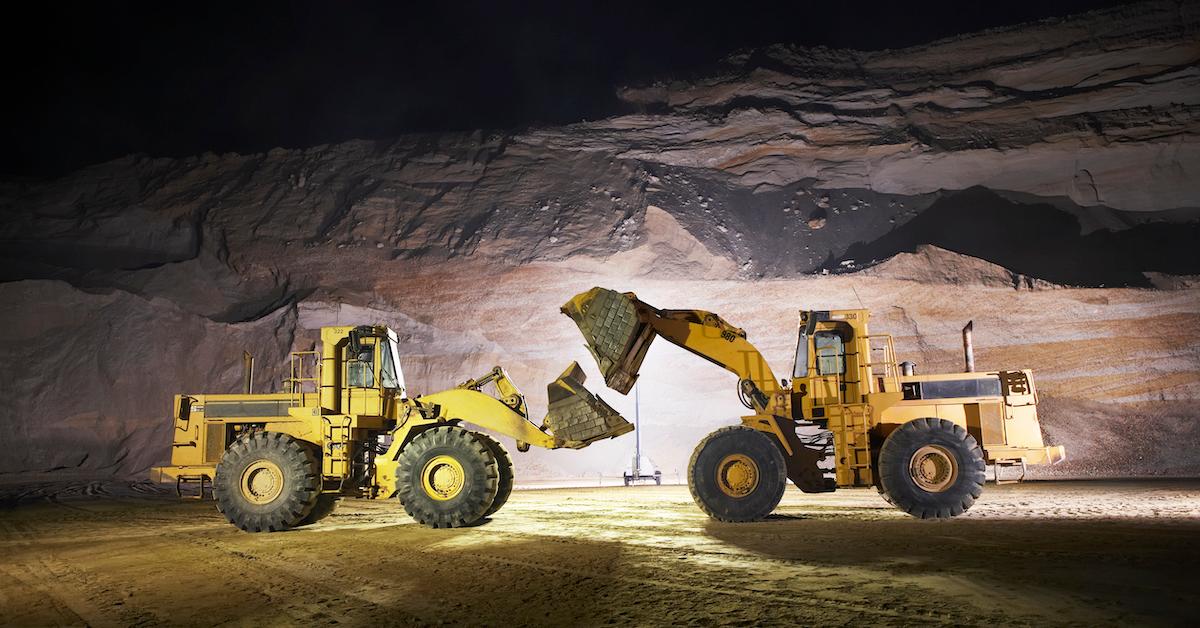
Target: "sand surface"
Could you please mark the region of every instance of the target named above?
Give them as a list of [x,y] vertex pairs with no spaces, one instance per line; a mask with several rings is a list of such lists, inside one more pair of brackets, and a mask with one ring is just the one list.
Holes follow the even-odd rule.
[[1045,482],[987,487],[983,500],[963,518],[923,523],[890,508],[870,489],[807,496],[790,487],[776,515],[763,523],[735,525],[709,521],[695,508],[685,486],[520,490],[494,518],[472,529],[432,530],[413,525],[394,502],[346,501],[335,515],[314,526],[285,533],[251,535],[227,525],[209,502],[179,501],[153,485],[100,482],[0,488],[0,623],[12,625],[423,625],[436,623],[498,625],[756,625],[1040,624],[1047,625],[1183,624],[1193,619],[1200,596],[1200,580],[1194,568],[1200,553],[1200,480],[1127,482]]

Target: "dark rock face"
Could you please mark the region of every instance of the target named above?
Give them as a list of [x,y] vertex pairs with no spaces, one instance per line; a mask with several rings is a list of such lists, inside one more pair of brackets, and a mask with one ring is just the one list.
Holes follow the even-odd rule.
[[777,47],[734,56],[714,78],[692,84],[627,89],[625,99],[664,113],[583,127],[634,139],[617,150],[650,161],[718,168],[738,175],[745,184],[778,184],[811,176],[821,188],[859,187],[899,195],[981,186],[1045,196],[1068,196],[1078,204],[1137,211],[1196,206],[1196,182],[1185,180],[1197,148],[1184,139],[1196,133],[1197,55],[1197,7],[1165,1],[1133,5],[1063,21],[1056,20],[985,32],[903,50],[866,53]]
[[204,382],[218,390],[235,391],[242,376],[236,353],[242,346],[262,357],[264,379],[278,381],[286,364],[286,353],[293,341],[296,313],[285,308],[251,323],[233,326],[220,324],[186,313],[164,299],[146,300],[122,291],[89,295],[58,281],[24,281],[0,284],[1,351],[4,357],[0,372],[11,401],[0,410],[0,440],[5,452],[0,458],[0,475],[53,471],[94,476],[135,474],[162,460],[172,439],[170,418],[171,398],[182,382]]
[[1200,258],[1191,243],[1200,242],[1200,221],[1177,223],[1130,214],[1127,227],[1119,230],[1103,229],[1085,232],[1079,217],[1047,203],[1010,201],[984,188],[973,188],[962,192],[944,195],[916,217],[872,242],[852,244],[845,253],[846,257],[862,261],[883,260],[925,244],[931,244],[974,257],[993,261],[1018,273],[1060,284],[1083,286],[1149,286],[1153,284],[1146,271],[1180,275],[1200,274]]
[[[263,365],[313,341],[312,327],[369,317],[396,325],[411,343],[406,371],[413,390],[434,391],[501,361],[533,395],[562,369],[580,343],[556,307],[574,293],[597,284],[649,292],[661,307],[698,306],[723,312],[786,357],[796,308],[851,306],[861,297],[905,350],[933,367],[954,368],[955,345],[930,329],[954,329],[967,319],[1027,329],[993,337],[999,367],[1035,366],[1050,379],[1040,387],[1064,414],[1102,402],[1109,422],[1153,413],[1153,403],[1171,403],[1172,417],[1200,394],[1196,287],[1200,206],[1200,11],[1194,3],[1148,2],[1080,16],[968,35],[909,49],[867,53],[781,46],[733,55],[703,80],[625,88],[620,95],[637,113],[561,127],[492,134],[413,136],[247,155],[205,155],[184,159],[124,158],[49,181],[0,184],[0,289],[5,290],[3,374],[18,390],[0,418],[0,444],[31,453],[5,458],[4,472],[73,468],[132,474],[169,455],[164,420],[173,392],[232,391],[241,349],[253,346]],[[669,390],[692,400],[663,409],[666,467],[728,416],[684,420],[716,402],[688,387]],[[1154,375],[1120,359],[1125,350],[1102,339],[1143,319],[1159,320],[1143,357],[1159,360]],[[1078,443],[1096,459],[1076,468],[1079,474],[1147,472],[1144,467],[1105,467],[1077,412],[1069,422],[1047,417],[1048,433]],[[619,467],[625,455],[619,443],[568,456],[538,453],[537,463],[564,469]],[[1171,466],[1172,474],[1200,470],[1192,457]],[[719,375],[703,374],[707,390],[727,390]],[[1108,289],[1046,291],[1051,284]],[[1169,291],[1112,290],[1153,285],[1174,287]],[[1125,378],[1123,386],[1094,382],[1098,377]],[[870,272],[841,276],[890,258]],[[1052,343],[1082,343],[1064,353]]]

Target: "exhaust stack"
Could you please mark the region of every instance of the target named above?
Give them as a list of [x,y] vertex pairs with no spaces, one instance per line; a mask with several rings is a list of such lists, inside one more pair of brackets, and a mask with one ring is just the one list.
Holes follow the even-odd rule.
[[968,322],[962,331],[965,362],[965,372],[975,372],[975,364],[973,350],[973,320]]
[[247,351],[243,351],[243,382],[244,394],[248,395],[252,393],[254,358],[252,354]]

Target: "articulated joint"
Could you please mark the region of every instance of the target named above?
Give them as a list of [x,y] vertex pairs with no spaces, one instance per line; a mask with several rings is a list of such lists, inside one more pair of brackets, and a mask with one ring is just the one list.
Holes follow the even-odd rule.
[[739,383],[739,398],[746,407],[750,409],[756,409],[763,412],[769,405],[769,399],[758,387],[754,382],[748,379],[742,379]]

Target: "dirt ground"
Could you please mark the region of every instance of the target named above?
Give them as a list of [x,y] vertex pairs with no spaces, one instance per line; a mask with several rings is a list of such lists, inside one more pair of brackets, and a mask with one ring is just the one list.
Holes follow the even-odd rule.
[[180,501],[153,485],[110,482],[0,489],[0,623],[11,625],[404,625],[415,624],[549,625],[956,624],[1182,624],[1194,621],[1200,600],[1200,481],[1044,482],[987,487],[983,500],[965,516],[947,522],[918,521],[891,509],[870,489],[809,496],[790,488],[775,516],[762,523],[734,525],[709,521],[696,509],[685,486],[519,490],[494,518],[472,529],[430,530],[413,524],[393,501],[347,500],[333,516],[314,526],[285,533],[249,535],[226,524],[210,502]]

